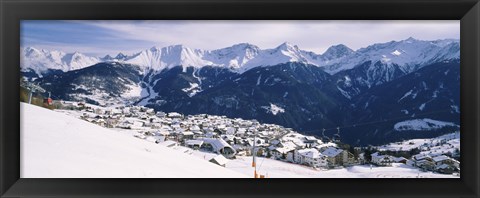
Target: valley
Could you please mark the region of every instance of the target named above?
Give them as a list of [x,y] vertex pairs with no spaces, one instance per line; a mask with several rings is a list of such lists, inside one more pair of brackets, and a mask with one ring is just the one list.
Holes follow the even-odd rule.
[[[445,40],[425,41],[409,38],[405,40],[376,44],[354,51],[343,45],[331,46],[323,55],[305,51],[289,43],[284,43],[273,49],[261,49],[251,44],[244,43],[217,50],[205,50],[191,49],[181,45],[148,49],[132,55],[120,54],[116,57],[92,58],[76,55],[78,63],[61,61],[51,52],[26,47],[22,70],[28,75],[27,79],[49,90],[53,99],[79,101],[104,106],[123,104],[141,105],[158,111],[177,112],[187,115],[205,114],[226,116],[231,118],[254,119],[264,123],[276,124],[293,129],[307,135],[324,136],[331,139],[337,134],[343,142],[357,146],[379,145],[407,139],[436,137],[458,129],[460,124],[460,79],[459,40]],[[453,124],[419,130],[407,126],[398,131],[395,124],[418,119],[429,119]],[[88,66],[92,61],[98,63]],[[336,127],[341,129],[339,135]]]

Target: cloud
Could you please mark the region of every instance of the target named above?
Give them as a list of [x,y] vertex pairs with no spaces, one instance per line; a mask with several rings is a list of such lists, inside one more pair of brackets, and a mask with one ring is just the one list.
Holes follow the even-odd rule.
[[[460,21],[454,21],[198,21],[194,20],[188,21],[170,20],[172,21],[63,21],[57,26],[71,25],[69,34],[62,34],[68,42],[68,37],[85,39],[85,41],[62,48],[93,50],[97,53],[110,54],[120,52],[136,52],[154,46],[160,47],[178,44],[183,44],[189,47],[210,50],[226,47],[239,43],[250,43],[258,46],[263,49],[275,47],[286,41],[297,45],[301,48],[319,53],[323,53],[329,46],[337,44],[344,44],[355,50],[376,43],[387,42],[393,40],[401,40],[411,37],[423,40],[431,40],[460,37]],[[50,30],[46,33],[56,34],[54,24]],[[76,35],[81,33],[95,38],[87,38]],[[88,32],[81,28],[75,33],[75,27],[80,28],[88,27]],[[57,41],[55,46],[60,47],[62,42]],[[27,45],[30,42],[21,42]]]

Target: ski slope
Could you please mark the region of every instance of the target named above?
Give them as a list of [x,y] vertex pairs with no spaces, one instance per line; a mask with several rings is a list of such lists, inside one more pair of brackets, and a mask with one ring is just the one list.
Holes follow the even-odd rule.
[[247,175],[224,168],[194,156],[190,156],[166,147],[135,138],[130,135],[116,132],[64,114],[28,104],[21,103],[21,165],[20,178],[27,178],[222,178],[248,177]]
[[[258,157],[256,162],[257,164],[257,173],[265,176],[268,178],[459,178],[458,176],[442,174],[431,172],[424,172],[419,169],[400,163],[393,163],[391,167],[381,167],[365,165],[356,165],[351,167],[335,169],[325,170],[316,169],[302,165],[282,161],[260,157]],[[252,166],[252,157],[245,157],[237,156],[236,159],[229,159],[225,167],[228,169],[253,177],[254,175],[254,169]],[[172,149],[181,151],[187,155],[195,156],[201,159],[208,160],[215,156],[216,154],[195,150],[180,146]]]

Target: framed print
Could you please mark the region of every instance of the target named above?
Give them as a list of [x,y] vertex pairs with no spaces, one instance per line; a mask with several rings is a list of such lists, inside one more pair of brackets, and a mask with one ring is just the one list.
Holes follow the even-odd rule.
[[283,1],[190,1],[180,2],[158,1],[100,1],[2,1],[1,94],[1,195],[7,197],[52,196],[70,197],[77,196],[243,196],[412,197],[418,196],[479,197],[478,125],[479,9],[478,1],[440,1],[436,2],[410,1],[379,2]]
[[[21,20],[20,90],[21,108],[21,178],[215,178],[220,177],[305,178],[460,178],[460,21],[396,21],[276,20],[232,20],[224,21],[202,20],[62,20]],[[156,42],[173,43],[162,47],[142,47]],[[120,153],[128,153],[129,162]],[[273,48],[267,48],[251,43],[258,43]],[[401,40],[383,41],[397,37]],[[220,47],[233,42],[232,46]],[[78,52],[82,49],[93,51]]]

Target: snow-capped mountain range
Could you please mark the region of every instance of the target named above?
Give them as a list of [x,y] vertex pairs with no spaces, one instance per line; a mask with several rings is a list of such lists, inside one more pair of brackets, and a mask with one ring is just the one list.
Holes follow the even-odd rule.
[[334,74],[344,70],[350,69],[366,61],[376,62],[381,61],[382,63],[399,65],[406,72],[410,72],[424,65],[434,62],[459,58],[459,40],[449,39],[430,41],[424,41],[411,38],[405,40],[376,44],[355,51],[342,44],[332,46],[322,54],[317,54],[313,52],[302,50],[297,46],[286,42],[273,49],[261,49],[254,45],[246,43],[237,44],[230,47],[214,50],[193,49],[182,45],[176,45],[159,48],[153,47],[128,56],[120,53],[114,58],[108,55],[102,58],[89,56],[78,52],[72,53],[67,53],[59,51],[51,51],[29,47],[21,48],[21,71],[33,71],[40,75],[50,70],[60,70],[64,72],[84,68],[100,62],[121,62],[138,65],[145,70],[161,70],[177,66],[196,67],[212,66],[226,68],[238,73],[242,73],[257,66],[270,66],[290,62],[298,62],[322,67],[327,73]]
[[22,48],[20,55],[21,55],[21,71],[27,71],[32,70],[36,73],[40,75],[45,72],[49,70],[60,70],[64,72],[80,69],[93,65],[101,61],[101,59],[94,57],[88,56],[78,52],[70,53],[66,53],[61,51],[53,50],[55,51],[50,51],[43,49],[38,49],[31,47]]
[[[274,49],[261,49],[256,46],[244,43],[217,50],[191,49],[181,45],[159,48],[155,47],[130,55],[119,54],[115,56],[91,57],[78,53],[69,54],[56,51],[39,50],[32,48],[22,49],[22,74],[50,92],[54,99],[81,101],[109,107],[118,103],[146,106],[158,111],[177,112],[187,115],[202,114],[223,115],[234,118],[255,119],[263,123],[273,123],[318,136],[318,129],[375,122],[376,125],[363,125],[342,130],[342,141],[356,145],[381,144],[408,138],[431,138],[458,129],[460,110],[460,48],[458,40],[423,41],[410,38],[405,40],[372,45],[355,51],[344,45],[334,45],[322,54],[302,50],[297,46],[285,42]],[[420,132],[407,127],[399,133],[393,125],[404,121],[426,119],[455,123]],[[42,76],[30,74],[43,71],[48,73]],[[380,123],[376,123],[380,120],[391,120]]]

